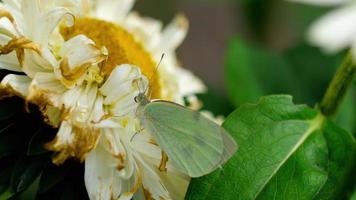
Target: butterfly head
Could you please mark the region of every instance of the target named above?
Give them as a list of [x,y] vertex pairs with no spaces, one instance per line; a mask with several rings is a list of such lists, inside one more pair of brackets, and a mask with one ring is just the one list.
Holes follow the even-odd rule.
[[134,99],[135,102],[141,105],[145,105],[149,103],[150,101],[144,92],[139,92],[139,93]]

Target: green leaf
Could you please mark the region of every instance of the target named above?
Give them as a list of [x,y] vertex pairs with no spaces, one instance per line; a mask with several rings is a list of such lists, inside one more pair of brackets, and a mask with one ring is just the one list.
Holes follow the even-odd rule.
[[239,145],[239,150],[229,162],[220,170],[208,176],[192,180],[188,193],[187,198],[196,200],[205,199],[243,200],[262,199],[327,199],[342,198],[348,178],[353,168],[356,144],[354,138],[348,133],[321,115],[315,110],[303,105],[299,106],[293,104],[291,97],[282,95],[261,98],[258,104],[249,104],[242,106],[229,116],[223,126],[233,135]]
[[350,200],[356,200],[356,187],[354,191],[354,192],[351,197]]
[[11,155],[15,153],[19,152],[23,149],[24,143],[23,138],[21,138],[21,135],[16,134],[16,125],[15,123],[12,123],[8,124],[0,130],[0,159],[6,156]]
[[25,108],[18,105],[21,105],[22,100],[18,98],[8,98],[0,101],[0,121],[2,121],[8,119],[12,117],[19,112]]
[[292,74],[291,68],[283,57],[279,55],[271,53],[259,47],[248,44],[238,39],[233,39],[230,43],[227,53],[225,68],[225,75],[226,85],[230,98],[236,107],[244,103],[257,101],[259,97],[267,94],[280,93],[290,93],[290,91],[294,91],[294,86],[297,81],[294,78]]
[[13,191],[17,193],[24,191],[26,189],[38,178],[46,164],[49,162],[49,156],[45,155],[45,156],[28,157],[24,157],[20,158],[16,164],[12,174],[12,178],[11,185]]
[[33,136],[30,140],[29,143],[27,151],[27,155],[31,156],[32,155],[38,155],[48,153],[49,151],[44,148],[44,145],[49,142],[54,138],[55,134],[57,131],[57,129],[52,128],[45,125],[43,125]]
[[39,189],[39,193],[44,193],[48,191],[54,187],[56,185],[63,180],[70,169],[71,168],[69,164],[65,164],[61,166],[57,166],[51,163],[48,165],[47,165],[43,172],[41,176]]
[[234,105],[238,106],[244,103],[257,101],[260,96],[274,94],[291,94],[294,98],[296,102],[302,102],[307,104],[313,106],[320,101],[335,71],[342,59],[342,54],[331,56],[323,54],[319,49],[305,44],[299,44],[288,49],[283,53],[273,53],[262,47],[248,43],[238,39],[234,39],[230,44],[227,52],[225,70],[225,74],[226,84],[230,98]]

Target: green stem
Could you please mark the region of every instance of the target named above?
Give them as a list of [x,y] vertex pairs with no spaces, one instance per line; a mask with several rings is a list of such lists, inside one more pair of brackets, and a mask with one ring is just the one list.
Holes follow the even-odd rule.
[[351,53],[348,53],[346,57],[344,59],[341,65],[335,74],[326,92],[320,105],[321,112],[326,116],[331,116],[335,114],[347,91],[347,90],[350,86],[355,75],[356,69],[356,64]]

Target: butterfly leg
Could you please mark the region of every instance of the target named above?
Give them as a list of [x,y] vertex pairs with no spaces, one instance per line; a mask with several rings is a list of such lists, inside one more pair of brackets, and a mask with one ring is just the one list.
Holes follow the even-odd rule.
[[162,156],[160,164],[158,168],[160,171],[165,172],[167,171],[167,167],[166,167],[168,160],[168,156],[163,150],[162,152]]

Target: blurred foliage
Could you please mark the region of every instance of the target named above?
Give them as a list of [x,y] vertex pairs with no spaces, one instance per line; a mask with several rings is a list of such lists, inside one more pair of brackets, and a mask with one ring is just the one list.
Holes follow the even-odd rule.
[[[230,42],[226,58],[225,75],[226,85],[230,99],[236,107],[248,102],[256,102],[260,96],[272,94],[288,94],[292,95],[297,103],[306,103],[311,106],[315,106],[320,102],[327,87],[336,69],[343,58],[343,54],[332,56],[323,54],[316,48],[303,44],[292,47],[281,53],[274,53],[260,46],[251,44],[236,38]],[[355,110],[356,98],[354,89],[350,89],[349,93],[345,98],[336,120],[347,130],[351,132],[355,132],[356,111]]]

